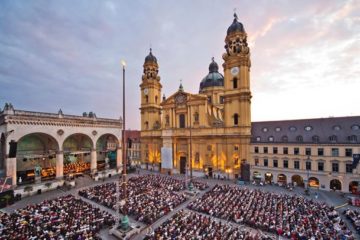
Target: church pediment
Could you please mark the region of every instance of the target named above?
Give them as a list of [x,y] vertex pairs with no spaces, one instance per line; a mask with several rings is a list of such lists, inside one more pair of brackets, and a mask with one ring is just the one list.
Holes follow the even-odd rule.
[[178,91],[172,95],[164,100],[163,100],[161,104],[162,106],[172,104],[183,105],[187,103],[199,100],[202,101],[206,101],[207,97],[204,95],[193,94],[182,91]]

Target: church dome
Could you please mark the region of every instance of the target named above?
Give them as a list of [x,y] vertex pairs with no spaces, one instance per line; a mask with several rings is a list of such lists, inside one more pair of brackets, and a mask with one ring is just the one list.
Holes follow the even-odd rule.
[[207,87],[224,86],[224,76],[218,72],[219,66],[218,68],[218,64],[214,61],[214,58],[212,58],[212,61],[209,66],[209,71],[208,75],[203,78],[200,84],[200,91]]
[[234,17],[234,19],[232,24],[229,27],[227,31],[227,35],[228,35],[234,32],[245,32],[245,30],[243,24],[240,22],[238,22],[238,18],[235,12]]
[[145,60],[145,64],[147,62],[153,62],[157,63],[157,59],[156,58],[152,53],[152,49],[150,47],[150,53],[146,56]]

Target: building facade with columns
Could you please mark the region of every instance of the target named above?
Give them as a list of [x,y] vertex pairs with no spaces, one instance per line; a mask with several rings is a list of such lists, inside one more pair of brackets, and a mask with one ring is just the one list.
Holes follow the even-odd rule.
[[141,153],[144,167],[159,168],[163,171],[170,172],[184,173],[190,169],[190,174],[207,174],[211,176],[218,175],[231,178],[239,176],[241,163],[250,160],[251,116],[250,106],[251,102],[250,79],[250,51],[247,41],[247,35],[243,25],[238,20],[235,13],[233,21],[228,28],[226,33],[222,67],[224,71],[220,70],[218,65],[213,58],[209,66],[209,73],[201,80],[198,94],[186,92],[181,84],[179,90],[167,98],[161,94],[162,86],[159,71],[159,62],[150,49],[150,53],[145,59],[140,87],[141,95]]
[[360,164],[353,164],[353,154],[360,154],[360,116],[352,117],[336,117],[313,119],[292,120],[280,121],[252,122],[251,162],[251,169],[252,179],[283,184],[288,183],[296,183],[297,185],[306,186],[327,190],[339,190],[345,192],[359,192],[360,170]]
[[[85,113],[81,116],[77,116],[64,114],[60,109],[58,113],[52,113],[34,112],[14,109],[11,104],[5,104],[4,109],[0,113],[0,134],[1,138],[0,159],[0,169],[2,176],[11,177],[13,185],[20,184],[27,182],[33,182],[35,176],[41,180],[61,178],[65,175],[86,171],[94,173],[101,169],[109,168],[120,169],[122,156],[121,151],[122,120],[99,118],[93,113]],[[107,155],[110,152],[115,152],[117,159],[113,162],[109,162]]]

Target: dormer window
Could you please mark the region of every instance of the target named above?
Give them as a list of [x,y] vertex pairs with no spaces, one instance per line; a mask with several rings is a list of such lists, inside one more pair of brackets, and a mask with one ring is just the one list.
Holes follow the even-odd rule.
[[282,135],[282,142],[288,142],[288,138],[285,134],[283,137]]
[[315,135],[312,137],[312,141],[315,143],[319,143],[320,141],[320,140],[319,136]]
[[300,135],[296,137],[296,141],[299,142],[303,142],[303,137]]
[[333,135],[329,137],[329,141],[332,142],[337,142],[337,136],[335,135]]
[[352,143],[356,143],[357,141],[357,136],[355,135],[350,135],[352,136],[348,136],[348,141]]

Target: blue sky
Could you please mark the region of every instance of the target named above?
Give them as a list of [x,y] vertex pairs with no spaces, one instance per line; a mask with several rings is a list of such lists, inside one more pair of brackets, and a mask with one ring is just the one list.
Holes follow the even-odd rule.
[[231,1],[188,0],[182,1],[149,1],[41,0],[28,1],[22,0],[1,0],[0,5],[0,108],[10,101],[16,109],[50,112],[56,112],[61,108],[65,114],[80,114],[94,110],[98,117],[119,118],[122,112],[122,93],[120,59],[125,59],[127,63],[127,126],[133,129],[139,129],[140,83],[143,63],[151,45],[160,66],[159,72],[165,95],[169,96],[177,90],[181,78],[186,92],[197,93],[201,79],[207,74],[211,56],[221,65],[226,31],[233,19],[233,8],[237,13],[247,32],[252,54],[251,82],[252,94],[252,121],[359,115],[360,63],[360,1],[343,0],[303,1],[253,1],[249,0]]

